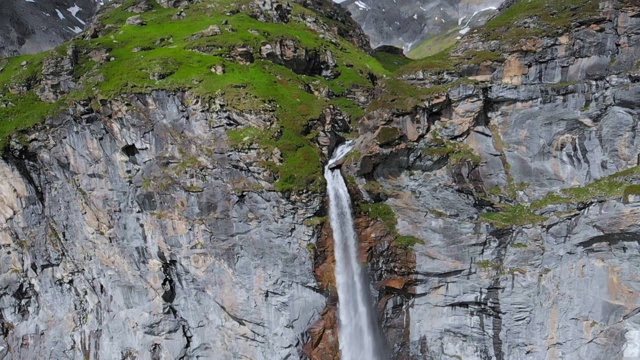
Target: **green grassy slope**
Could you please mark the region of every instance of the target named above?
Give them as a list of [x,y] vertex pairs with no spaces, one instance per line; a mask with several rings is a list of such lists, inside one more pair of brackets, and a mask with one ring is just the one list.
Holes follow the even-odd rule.
[[[148,93],[154,90],[190,91],[206,100],[214,96],[223,96],[230,111],[266,111],[276,119],[276,126],[258,131],[247,129],[230,133],[230,137],[243,135],[240,142],[252,139],[267,148],[279,147],[283,155],[284,165],[264,164],[277,172],[280,178],[275,187],[281,191],[319,190],[322,184],[320,152],[302,132],[309,120],[319,118],[323,109],[332,104],[353,117],[361,115],[363,111],[357,103],[345,96],[351,88],[373,88],[368,76],[384,77],[389,73],[377,60],[345,39],[338,36],[323,36],[305,23],[305,18],[316,17],[318,25],[328,28],[335,26],[331,21],[300,5],[293,4],[289,23],[261,22],[251,16],[250,0],[217,0],[197,2],[184,9],[186,15],[183,19],[175,18],[180,9],[166,9],[151,1],[152,9],[140,15],[146,26],[125,26],[126,19],[137,14],[124,10],[136,3],[131,0],[116,8],[111,6],[102,10],[98,20],[106,27],[97,38],[86,40],[78,39],[71,42],[80,53],[73,75],[78,88],[52,104],[40,101],[36,94],[42,74],[42,59],[63,55],[70,43],[48,53],[0,60],[0,145],[5,146],[9,135],[41,121],[47,116],[77,101],[111,99],[127,93]],[[260,46],[280,39],[293,40],[297,46],[313,51],[330,51],[337,65],[334,71],[340,75],[331,80],[318,76],[299,75],[285,67],[259,58]],[[255,62],[245,65],[233,60],[231,54],[239,45],[251,49],[255,57]],[[213,24],[219,27],[222,33],[216,36],[193,37]],[[327,98],[307,92],[308,86],[329,89],[332,95]],[[215,74],[210,69],[218,64],[224,66],[224,75]],[[106,54],[106,60],[93,61],[99,53]]]

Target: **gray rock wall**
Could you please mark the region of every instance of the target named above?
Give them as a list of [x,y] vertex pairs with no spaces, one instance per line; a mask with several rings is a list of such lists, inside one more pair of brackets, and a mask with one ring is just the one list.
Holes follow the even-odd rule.
[[316,292],[308,246],[316,240],[314,230],[301,223],[319,208],[319,197],[310,196],[293,203],[271,189],[271,179],[257,164],[263,155],[256,150],[232,151],[226,141],[225,129],[252,123],[259,126],[261,117],[213,111],[189,95],[156,93],[103,104],[97,113],[89,107],[78,107],[74,113],[48,120],[51,130],[31,137],[29,150],[14,150],[14,157],[0,163],[3,178],[0,202],[2,251],[0,256],[2,329],[5,333],[0,348],[6,359],[175,359],[179,358],[270,359],[297,358],[308,326],[315,320],[326,299]]
[[[348,172],[380,185],[360,187],[365,199],[374,199],[373,187],[398,216],[398,233],[422,238],[425,243],[413,246],[417,265],[411,279],[416,283],[415,294],[404,294],[385,310],[388,323],[395,316],[405,316],[397,308],[408,309],[411,359],[634,359],[640,357],[639,336],[640,283],[637,270],[640,265],[640,197],[607,197],[596,188],[585,185],[636,166],[640,149],[638,134],[637,68],[632,59],[640,44],[639,20],[627,12],[618,12],[604,4],[603,17],[596,25],[581,27],[561,37],[540,40],[536,48],[525,51],[497,49],[469,38],[462,48],[505,52],[506,61],[487,75],[487,66],[468,65],[464,72],[479,83],[455,86],[429,104],[408,113],[382,111],[368,116],[362,125],[359,149],[363,158],[348,166]],[[493,225],[480,216],[486,212],[499,211],[516,204],[529,205],[564,188],[583,188],[588,200],[535,207],[533,213],[546,218],[519,226],[519,217],[505,226]],[[444,140],[478,156],[447,157],[431,150]],[[382,127],[396,127],[400,134],[395,141],[376,145],[374,136]],[[419,73],[406,78],[417,86],[430,87],[431,75]],[[637,184],[640,178],[636,174],[627,179],[627,184]]]

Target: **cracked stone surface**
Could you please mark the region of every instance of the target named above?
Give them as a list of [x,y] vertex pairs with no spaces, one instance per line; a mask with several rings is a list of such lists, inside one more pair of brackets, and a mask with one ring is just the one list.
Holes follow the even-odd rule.
[[229,358],[271,359],[297,357],[305,331],[324,305],[325,298],[317,293],[307,246],[315,241],[314,230],[301,223],[319,208],[318,196],[293,203],[272,190],[263,170],[255,165],[261,154],[254,149],[244,153],[228,151],[225,127],[260,120],[235,114],[210,112],[185,94],[156,93],[107,103],[96,114],[87,109],[50,120],[51,132],[34,135],[31,147],[0,163],[3,178],[0,202],[2,252],[0,256],[2,328],[4,332],[1,348],[7,358],[107,358]]

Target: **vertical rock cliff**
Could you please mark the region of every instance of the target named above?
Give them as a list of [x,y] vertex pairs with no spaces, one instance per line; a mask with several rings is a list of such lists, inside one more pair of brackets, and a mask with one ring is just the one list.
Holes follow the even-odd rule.
[[258,151],[231,152],[223,129],[230,120],[240,123],[259,120],[222,112],[210,112],[200,102],[183,94],[155,93],[143,96],[133,96],[104,104],[97,113],[84,107],[69,115],[51,118],[45,126],[49,128],[30,139],[29,149],[17,150],[1,166],[5,175],[2,206],[3,228],[3,328],[5,332],[3,351],[11,357],[34,358],[239,358],[282,358],[297,355],[296,346],[307,327],[324,303],[323,297],[315,292],[307,246],[314,241],[314,231],[302,223],[318,209],[318,196],[293,202],[274,192],[254,191],[269,180],[255,164],[261,160]]
[[[635,270],[639,261],[638,161],[637,68],[640,34],[636,6],[626,2],[590,2],[579,8],[561,2],[519,2],[466,39],[443,59],[442,55],[410,65],[401,80],[387,81],[385,91],[360,125],[360,156],[348,166],[364,198],[394,211],[398,243],[402,235],[414,237],[415,268],[403,280],[416,285],[413,292],[403,293],[385,306],[385,321],[406,320],[408,358],[449,359],[556,359],[634,358],[638,356],[638,281]],[[383,282],[377,288],[383,295],[389,288]],[[400,335],[390,340],[394,344],[403,344]]]

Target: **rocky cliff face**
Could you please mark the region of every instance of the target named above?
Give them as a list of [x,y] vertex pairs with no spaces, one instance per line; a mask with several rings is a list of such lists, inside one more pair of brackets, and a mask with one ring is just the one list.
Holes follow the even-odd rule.
[[[342,10],[324,1],[302,1],[284,4],[275,1],[157,2],[138,0],[107,6],[87,33],[61,50],[31,58],[2,61],[0,104],[0,139],[7,146],[0,167],[0,242],[1,355],[11,359],[196,359],[335,359],[339,358],[332,244],[321,180],[322,164],[337,142],[352,136],[358,145],[342,166],[354,200],[362,261],[368,265],[376,307],[393,359],[531,359],[634,358],[640,356],[639,285],[635,269],[640,262],[640,176],[637,128],[639,102],[640,10],[630,2],[541,1],[518,2],[446,53],[409,64],[392,74],[360,49],[367,40]],[[39,124],[26,129],[5,130],[19,122]]]
[[[397,232],[423,240],[414,244],[415,268],[403,279],[416,288],[397,297],[384,308],[387,327],[393,319],[404,319],[409,337],[407,358],[450,359],[553,359],[634,358],[638,356],[638,281],[636,272],[639,256],[638,165],[637,117],[638,105],[637,66],[640,26],[634,7],[606,1],[572,19],[571,30],[546,27],[544,17],[518,20],[536,30],[529,34],[491,22],[487,32],[476,32],[450,55],[464,59],[457,71],[435,70],[434,59],[409,70],[404,80],[426,91],[422,104],[402,111],[392,106],[371,112],[360,125],[360,157],[350,164],[347,171],[357,178],[362,198],[384,202],[397,215]],[[506,39],[515,31],[522,40],[514,43]],[[376,287],[384,294],[388,288],[383,282]],[[502,37],[490,38],[493,31],[501,31]],[[400,336],[391,340],[391,344],[402,344]],[[516,3],[513,10],[523,11]]]
[[94,14],[102,1],[96,0],[12,0],[5,0],[0,8],[0,46],[0,57],[14,56],[20,54],[31,54],[51,49],[81,32]]
[[313,215],[319,204],[319,196],[297,201],[288,200],[274,192],[255,192],[269,180],[256,165],[262,157],[258,151],[230,152],[224,129],[230,121],[241,123],[260,120],[211,110],[187,95],[159,92],[144,96],[136,96],[104,104],[98,112],[78,107],[74,113],[48,120],[51,130],[34,136],[28,150],[18,150],[1,165],[5,177],[2,204],[4,261],[3,352],[11,358],[240,358],[284,358],[297,355],[296,346],[305,340],[301,336],[324,304],[324,297],[314,290],[311,261],[307,248],[314,240],[314,231],[302,221]]

